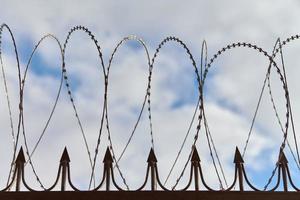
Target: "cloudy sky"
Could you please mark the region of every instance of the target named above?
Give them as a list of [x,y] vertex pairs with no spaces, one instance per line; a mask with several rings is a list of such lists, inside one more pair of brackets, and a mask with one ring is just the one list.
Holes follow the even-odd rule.
[[[31,53],[36,43],[47,33],[54,34],[58,39],[63,44],[71,28],[78,25],[86,26],[96,37],[103,53],[104,64],[107,69],[111,52],[123,38],[130,35],[135,35],[146,43],[151,59],[159,43],[166,37],[173,36],[180,38],[190,50],[200,71],[202,41],[206,40],[208,47],[208,59],[231,42],[245,42],[255,44],[271,54],[274,45],[278,37],[284,39],[299,32],[300,23],[298,19],[300,5],[298,1],[184,1],[60,1],[30,1],[2,0],[0,4],[0,21],[9,25],[15,36],[20,59],[22,76]],[[228,184],[232,182],[234,167],[232,162],[236,145],[243,150],[269,63],[268,59],[256,51],[242,48],[231,50],[221,55],[211,66],[205,84],[204,98],[206,115],[209,126]],[[191,61],[182,46],[173,42],[165,45],[161,50],[153,67],[151,97],[153,136],[161,180],[164,182],[185,136],[194,112],[198,99],[197,81]],[[132,131],[142,105],[147,88],[148,66],[147,55],[142,45],[135,41],[128,41],[118,49],[110,69],[108,92],[108,109],[109,125],[116,155],[119,157]],[[88,189],[91,170],[88,156],[81,132],[65,86],[63,86],[57,106],[45,134],[33,155],[32,160],[37,173],[45,187],[50,186],[54,181],[60,156],[66,145],[71,158],[71,170],[73,183],[82,189]],[[103,105],[104,79],[101,62],[94,44],[83,31],[72,34],[65,52],[66,67],[75,103],[92,157],[97,143]],[[60,84],[61,60],[60,49],[57,41],[50,37],[43,41],[37,50],[29,67],[24,90],[24,122],[29,152],[32,151],[44,127],[54,103]],[[266,87],[244,159],[248,174],[256,186],[264,187],[275,165],[283,135],[277,120]],[[130,188],[134,189],[141,185],[146,168],[146,161],[151,145],[151,140],[148,116],[146,108],[132,140],[120,163],[120,168]],[[13,125],[16,133],[18,118],[18,79],[13,47],[8,31],[4,29],[2,36],[2,55],[12,109]],[[3,76],[1,76],[0,107],[1,113],[0,180],[1,188],[6,184],[13,147]],[[295,122],[300,121],[299,89],[297,76],[299,72],[297,54],[299,46],[296,41],[283,48],[286,71]],[[206,179],[213,188],[220,188],[210,155],[204,128],[201,128],[197,145]],[[285,100],[280,77],[272,70],[270,81],[280,120],[285,124]],[[169,189],[174,185],[187,159],[196,131],[196,123],[194,123],[182,153],[166,185]],[[102,158],[109,143],[107,131],[104,127],[102,134],[95,172],[96,185],[102,175]],[[284,149],[294,176],[298,178],[299,172],[288,148]],[[26,164],[26,177],[33,187],[39,188],[30,166]],[[288,139],[294,152],[296,147],[290,130]],[[178,187],[185,185],[188,175],[188,168]],[[18,150],[25,140],[21,134]],[[281,60],[276,58],[277,65],[282,69]],[[123,187],[121,178],[117,177],[118,182]],[[296,133],[299,128],[295,123]],[[224,179],[221,183],[226,187]]]

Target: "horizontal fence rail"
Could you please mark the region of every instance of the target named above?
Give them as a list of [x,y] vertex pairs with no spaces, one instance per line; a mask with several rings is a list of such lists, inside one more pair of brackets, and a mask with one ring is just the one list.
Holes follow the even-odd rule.
[[80,200],[84,199],[93,200],[103,199],[108,200],[157,200],[161,199],[168,200],[229,200],[270,200],[295,200],[299,199],[299,194],[294,192],[288,192],[290,193],[282,192],[229,192],[210,192],[204,191],[194,192],[190,191],[182,192],[175,191],[171,192],[149,191],[128,192],[120,191],[102,192],[104,191],[96,192],[85,191],[83,192],[24,192],[4,193],[0,193],[1,200],[32,200],[43,199],[47,200],[54,199],[65,199]]

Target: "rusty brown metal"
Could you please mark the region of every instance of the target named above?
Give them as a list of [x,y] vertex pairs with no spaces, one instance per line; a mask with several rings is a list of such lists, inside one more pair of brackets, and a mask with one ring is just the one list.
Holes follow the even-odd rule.
[[106,181],[106,191],[109,191],[110,189],[110,185],[111,173],[110,173],[112,169],[112,165],[113,161],[109,148],[107,148],[103,162],[104,164],[105,177]]
[[6,192],[0,193],[0,200],[38,200],[42,199],[45,200],[64,200],[68,199],[77,200],[100,200],[98,199],[108,200],[162,200],[160,199],[167,200],[297,200],[300,198],[300,194],[296,192],[251,192],[247,191],[241,192],[226,192],[192,191],[181,192],[177,191],[168,192],[166,191],[138,191],[134,192],[118,191],[101,191],[95,192],[89,191],[75,192],[66,191],[62,192]]
[[[205,181],[205,174],[203,174],[200,163],[200,158],[196,147],[194,147],[190,160],[191,169],[189,181],[184,188],[177,191],[188,191],[193,190],[196,192],[208,191],[221,193],[234,191],[235,186],[238,186],[238,191],[241,192],[263,192],[263,190],[258,189],[252,185],[247,176],[244,166],[244,161],[238,148],[237,147],[234,155],[235,173],[234,179],[230,187],[225,190],[221,189],[212,189]],[[147,167],[145,181],[139,189],[135,190],[131,190],[131,192],[136,191],[162,191],[166,192],[175,191],[174,188],[172,190],[164,187],[160,180],[157,163],[157,159],[153,149],[151,148],[147,161]],[[282,183],[282,191],[288,193],[294,193],[288,189],[292,188],[295,191],[299,191],[298,187],[293,182],[288,165],[288,161],[283,152],[280,152],[278,159],[278,165],[277,172],[278,172],[276,185],[271,189],[265,192],[275,192],[280,191],[280,183]],[[104,168],[103,169],[103,175],[102,180],[96,188],[89,191],[92,192],[103,191],[103,189],[108,192],[111,191],[111,186],[113,185],[116,191],[126,191],[120,187],[114,176],[113,159],[109,148],[107,148],[103,161]],[[42,192],[53,191],[56,186],[57,186],[59,178],[61,180],[60,191],[62,192],[66,191],[67,183],[71,187],[71,191],[81,191],[71,181],[70,158],[67,150],[65,147],[60,160],[56,181],[51,187]],[[0,193],[11,191],[11,187],[15,184],[15,192],[20,192],[21,184],[25,186],[25,191],[37,192],[26,183],[24,165],[26,159],[25,158],[22,147],[21,147],[18,155],[15,161],[15,166],[13,178],[6,188],[2,189]],[[146,184],[148,180],[150,174],[150,189],[145,188]],[[245,182],[249,186],[250,190],[245,191]],[[194,179],[194,188],[190,186]],[[105,189],[101,187],[105,184]],[[199,186],[203,184],[203,188]]]
[[151,190],[154,191],[157,189],[156,172],[155,168],[157,167],[156,162],[157,164],[157,159],[154,152],[153,148],[151,148],[147,161],[150,168],[151,184]]
[[244,191],[243,178],[244,177],[243,170],[242,171],[244,161],[238,148],[237,146],[236,149],[234,158],[234,162],[237,170],[238,176],[239,187],[240,191]]
[[16,159],[16,168],[15,170],[17,171],[16,184],[16,191],[20,191],[20,187],[22,178],[24,171],[24,165],[26,161],[25,162],[25,157],[23,152],[23,148],[21,146],[21,148],[18,155]]
[[278,161],[279,165],[279,170],[283,171],[282,172],[282,178],[284,191],[288,191],[288,187],[287,174],[287,166],[288,162],[284,153],[281,151],[279,155]]
[[60,164],[62,169],[61,180],[61,191],[65,191],[66,186],[67,174],[67,170],[70,160],[66,147],[65,148],[61,157]]
[[194,147],[193,153],[191,159],[192,169],[194,173],[194,179],[195,187],[195,191],[198,191],[199,189],[199,172],[198,174],[199,170],[198,169],[200,165],[200,158],[196,148]]

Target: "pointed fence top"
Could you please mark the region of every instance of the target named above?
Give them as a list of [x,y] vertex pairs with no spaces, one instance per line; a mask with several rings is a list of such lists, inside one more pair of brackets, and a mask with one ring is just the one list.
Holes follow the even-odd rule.
[[16,163],[25,163],[26,162],[23,150],[22,146],[19,151],[18,155],[16,159]]
[[62,164],[64,162],[69,163],[70,161],[69,155],[66,147],[65,147],[62,155],[60,161]]
[[103,163],[113,163],[113,159],[111,153],[109,149],[109,147],[107,147],[105,155],[103,161]]
[[234,162],[232,163],[239,164],[244,163],[244,161],[238,148],[239,147],[236,147],[234,159]]
[[288,161],[283,151],[280,151],[278,159],[279,164],[287,164],[288,162]]
[[154,152],[153,148],[151,148],[147,161],[149,163],[156,163],[157,161],[157,159]]
[[192,162],[200,162],[200,158],[197,150],[196,147],[194,147],[191,159]]

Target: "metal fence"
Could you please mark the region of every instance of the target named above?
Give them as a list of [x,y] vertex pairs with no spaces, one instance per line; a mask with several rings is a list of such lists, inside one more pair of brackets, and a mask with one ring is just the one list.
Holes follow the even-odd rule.
[[[0,199],[36,199],[43,198],[47,199],[54,198],[62,199],[67,198],[80,199],[85,198],[94,199],[98,198],[113,199],[201,199],[251,199],[255,198],[268,199],[299,199],[298,191],[300,190],[295,184],[289,169],[287,158],[284,154],[284,149],[287,143],[292,153],[292,149],[287,141],[289,122],[293,127],[297,158],[293,153],[295,161],[300,163],[295,131],[284,65],[280,68],[274,60],[277,54],[281,54],[284,46],[300,38],[299,34],[282,41],[278,39],[271,54],[254,44],[242,42],[235,42],[222,48],[208,60],[206,53],[206,41],[202,43],[201,65],[197,66],[196,62],[186,44],[177,37],[167,37],[158,45],[152,58],[150,58],[147,47],[141,39],[135,36],[126,37],[118,43],[109,60],[108,66],[104,65],[102,52],[100,46],[93,33],[88,29],[82,26],[76,26],[70,30],[65,41],[62,45],[56,37],[50,34],[46,35],[35,45],[23,75],[21,73],[17,47],[12,31],[6,24],[2,24],[0,30],[0,55],[4,82],[10,118],[12,124],[11,108],[5,75],[3,68],[1,42],[2,44],[2,33],[6,29],[11,37],[14,46],[17,63],[19,82],[19,91],[20,95],[19,106],[18,131],[11,127],[14,146],[13,159],[9,181],[5,188],[0,188]],[[267,58],[269,63],[260,97],[262,96],[265,86],[268,86],[271,102],[283,134],[283,138],[279,150],[278,160],[267,185],[263,188],[258,188],[250,181],[244,166],[243,157],[247,148],[252,129],[256,116],[256,110],[242,155],[237,147],[234,158],[235,171],[233,181],[227,188],[215,189],[206,182],[208,175],[203,173],[199,156],[195,145],[199,137],[200,130],[205,128],[211,154],[213,160],[219,157],[213,157],[213,152],[217,155],[212,138],[209,131],[205,116],[203,92],[204,84],[210,69],[215,61],[221,54],[236,48],[248,48]],[[86,146],[93,174],[98,153],[102,128],[106,127],[110,144],[107,149],[103,161],[104,166],[102,179],[96,187],[87,191],[81,191],[72,181],[72,169],[67,149],[65,149],[60,160],[56,179],[51,187],[45,188],[40,181],[31,162],[31,157],[42,138],[52,117],[63,84],[65,84],[72,106],[86,144],[85,133],[82,128],[81,121],[75,105],[73,95],[68,77],[65,59],[65,54],[71,35],[77,31],[82,31],[87,34],[96,46],[102,66],[104,78],[104,102],[101,123],[94,158],[90,154],[90,149]],[[199,95],[196,110],[199,114],[197,119],[195,113],[191,124],[196,123],[196,128],[192,148],[184,168],[177,181],[175,187],[167,188],[162,184],[159,174],[159,169],[154,151],[151,110],[151,82],[154,63],[161,49],[167,42],[174,42],[184,49],[190,60],[196,76]],[[147,107],[152,147],[148,157],[144,182],[137,190],[129,190],[129,188],[122,188],[116,179],[114,174],[117,169],[120,174],[124,184],[127,185],[120,171],[111,140],[107,108],[107,87],[109,83],[108,79],[111,63],[120,46],[128,40],[135,40],[143,47],[148,60],[149,71],[147,88],[141,111],[132,133],[119,159],[122,157],[131,140],[144,108]],[[24,125],[23,104],[23,95],[26,75],[32,59],[38,47],[47,37],[55,40],[59,46],[62,58],[61,75],[61,80],[55,104],[42,133],[32,152],[28,150]],[[285,122],[279,118],[269,80],[271,69],[275,69],[280,79],[285,96]],[[43,186],[41,191],[37,191],[30,186],[25,177],[25,156],[29,162],[38,181]],[[186,184],[182,189],[175,188],[188,166],[190,166],[190,175]],[[19,136],[23,133],[25,142],[25,155],[22,146],[17,154]],[[277,181],[273,188],[267,189],[274,176]],[[22,185],[28,192],[24,193],[20,192]],[[71,193],[66,191],[67,186],[71,188]],[[261,98],[256,106],[258,110]],[[220,164],[221,172],[223,173],[220,162],[215,162]],[[178,154],[182,152],[182,147]]]
[[[202,170],[199,156],[196,148],[194,148],[190,162],[190,174],[189,179],[184,188],[175,190],[175,188],[171,189],[166,188],[162,183],[160,179],[156,156],[153,149],[151,149],[147,160],[147,169],[144,182],[138,189],[130,191],[198,191],[212,191],[217,192],[240,191],[245,191],[245,184],[251,189],[247,191],[273,192],[279,189],[281,183],[284,192],[288,191],[290,186],[295,191],[300,191],[300,190],[293,182],[291,174],[288,166],[288,162],[283,152],[280,153],[278,162],[277,175],[277,181],[274,187],[268,190],[256,188],[249,180],[244,167],[244,162],[239,150],[236,148],[234,159],[235,170],[233,182],[227,189],[221,190],[212,189],[205,181],[205,175]],[[73,191],[81,191],[72,182],[70,160],[67,149],[65,148],[62,154],[59,165],[56,179],[52,186],[42,191],[51,191],[60,186],[60,191],[66,191],[66,184],[69,184]],[[110,191],[112,186],[114,186],[115,190],[122,191],[129,191],[129,190],[123,188],[117,183],[114,174],[112,155],[108,147],[103,160],[104,169],[103,167],[103,176],[98,186],[88,191]],[[20,191],[21,183],[29,191],[37,191],[30,187],[30,184],[26,183],[24,166],[26,162],[22,147],[21,148],[16,159],[14,173],[11,182],[0,192],[11,191],[13,185],[15,185],[15,191]],[[150,188],[145,188],[148,181],[150,184]]]

